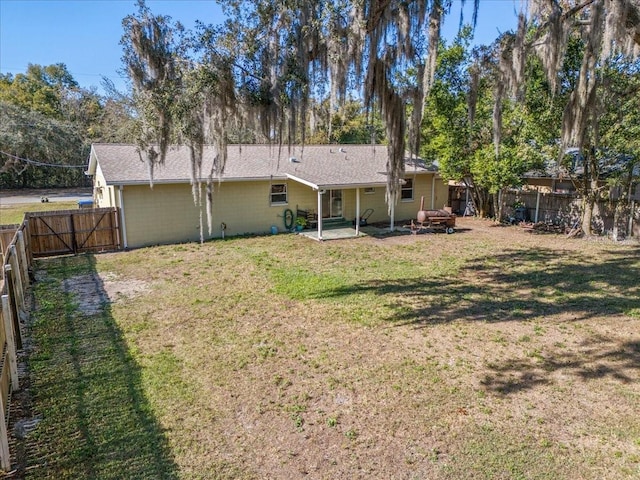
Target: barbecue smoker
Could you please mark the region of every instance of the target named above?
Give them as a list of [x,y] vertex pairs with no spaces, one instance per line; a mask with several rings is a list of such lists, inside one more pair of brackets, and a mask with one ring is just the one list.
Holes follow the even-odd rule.
[[423,230],[442,230],[448,234],[451,234],[455,232],[455,225],[456,215],[443,209],[433,210],[424,210],[424,196],[421,196],[420,209],[417,214],[417,222],[411,221],[411,231],[414,235]]

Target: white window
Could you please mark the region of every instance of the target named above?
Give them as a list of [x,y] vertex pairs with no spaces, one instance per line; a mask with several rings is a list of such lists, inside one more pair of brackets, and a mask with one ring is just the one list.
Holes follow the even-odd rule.
[[403,183],[401,187],[401,200],[404,201],[408,201],[413,200],[414,196],[413,189],[413,179],[409,178],[405,178]]
[[270,199],[271,205],[276,205],[287,204],[288,201],[287,196],[287,184],[271,184]]
[[375,187],[365,187],[364,189],[364,193],[367,194],[375,194]]

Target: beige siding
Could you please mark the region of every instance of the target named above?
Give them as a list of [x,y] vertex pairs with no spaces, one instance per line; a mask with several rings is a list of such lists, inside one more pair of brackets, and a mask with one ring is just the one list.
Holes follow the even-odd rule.
[[[195,241],[199,239],[199,220],[198,211],[193,202],[189,185],[162,185],[156,184],[152,190],[149,185],[130,186],[126,185],[122,190],[124,209],[124,223],[126,230],[126,242],[128,247],[137,247],[155,244],[172,243]],[[116,186],[116,198],[120,197]]]
[[434,174],[415,175],[414,182],[413,200],[400,200],[395,207],[395,215],[396,221],[400,222],[415,219],[420,208],[421,197],[424,197],[424,209],[435,209],[444,207],[448,200],[448,185],[440,178],[436,177],[434,183]]
[[[220,238],[222,234],[222,223],[226,225],[225,235],[269,234],[274,226],[281,232],[285,231],[284,220],[285,210],[290,209],[295,214],[297,208],[317,212],[317,192],[308,186],[289,180],[272,183],[286,183],[288,200],[286,204],[270,205],[271,182],[265,181],[225,182],[214,185],[212,235],[208,234],[205,206],[201,209],[194,205],[190,184],[156,184],[152,190],[148,185],[124,186],[123,192],[127,246],[133,248],[156,244],[200,241],[199,227],[201,211],[205,231],[204,239]],[[396,221],[414,219],[420,206],[420,196],[425,195],[425,208],[431,208],[432,174],[416,176],[414,184],[414,199],[396,204]],[[369,223],[389,221],[385,199],[385,187],[376,187],[374,194],[365,194],[364,189],[360,189],[360,213],[371,207],[375,212],[369,217]],[[356,189],[344,189],[343,194],[343,213],[345,218],[351,220],[355,219],[356,201]],[[447,200],[447,185],[437,178],[434,205],[440,209]],[[120,208],[118,186],[104,188],[103,199],[113,198]],[[96,185],[101,178],[96,174]]]
[[225,182],[215,187],[213,218],[214,236],[218,238],[221,234],[220,225],[222,221],[227,225],[226,234],[230,235],[262,233],[268,233],[274,225],[280,233],[285,230],[284,223],[284,213],[286,209],[291,209],[295,216],[296,207],[306,209],[313,208],[316,196],[312,189],[308,187],[293,181],[274,180],[273,183],[286,183],[287,189],[288,203],[271,205],[270,200],[271,183],[267,181],[235,182]]
[[[132,186],[125,186],[123,191],[126,229],[128,246],[132,248],[155,244],[199,241],[200,209],[194,205],[190,185],[186,184],[161,185],[156,184],[152,190],[148,185]],[[292,181],[276,181],[272,183],[287,183],[289,201],[285,204],[270,205],[271,184],[266,181],[248,181],[246,182],[225,182],[214,185],[212,228],[212,236],[208,234],[206,210],[203,205],[202,215],[205,232],[204,239],[220,238],[222,234],[222,222],[226,225],[225,235],[262,234],[269,233],[274,225],[280,233],[284,231],[284,211],[289,208],[295,213],[297,204],[302,208],[309,208],[316,205],[316,195],[311,188]]]
[[[435,184],[435,194],[432,198],[433,174],[419,174],[414,178],[414,196],[412,200],[399,200],[395,207],[395,218],[397,222],[415,218],[419,209],[421,196],[424,196],[424,207],[428,209],[433,208],[442,208],[448,200],[448,185],[441,179],[436,177]],[[361,215],[370,207],[374,211],[368,219],[369,223],[389,221],[388,209],[385,199],[385,187],[380,186],[375,188],[374,193],[365,193],[363,188],[360,189],[360,209]],[[345,218],[351,220],[355,219],[356,213],[356,189],[343,190],[343,213]]]
[[112,207],[116,205],[113,202],[113,186],[108,186],[101,169],[98,164],[93,180],[93,198],[94,204],[97,208]]

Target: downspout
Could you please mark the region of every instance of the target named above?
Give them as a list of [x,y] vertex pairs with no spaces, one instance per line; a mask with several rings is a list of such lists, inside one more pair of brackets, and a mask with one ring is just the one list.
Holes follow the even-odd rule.
[[322,219],[323,215],[322,210],[322,190],[318,189],[317,199],[318,205],[318,220],[317,227],[318,241],[322,240]]
[[435,185],[436,175],[435,172],[432,176],[431,196],[431,209],[435,209]]
[[123,243],[123,247],[125,250],[128,249],[128,245],[126,229],[125,217],[124,208],[123,185],[119,185],[119,193],[120,213],[120,217],[122,229]]
[[356,188],[356,217],[355,226],[356,236],[359,236],[360,232],[360,188]]

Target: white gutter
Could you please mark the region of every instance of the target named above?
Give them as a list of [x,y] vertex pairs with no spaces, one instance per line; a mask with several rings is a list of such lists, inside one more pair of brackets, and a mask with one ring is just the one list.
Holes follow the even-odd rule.
[[286,174],[287,178],[303,184],[308,186],[314,189],[315,190],[319,190],[319,186],[311,182],[295,176],[294,175]]
[[122,231],[123,241],[123,245],[124,249],[128,249],[128,243],[127,239],[126,226],[124,208],[123,185],[119,185],[119,194],[120,212]]

